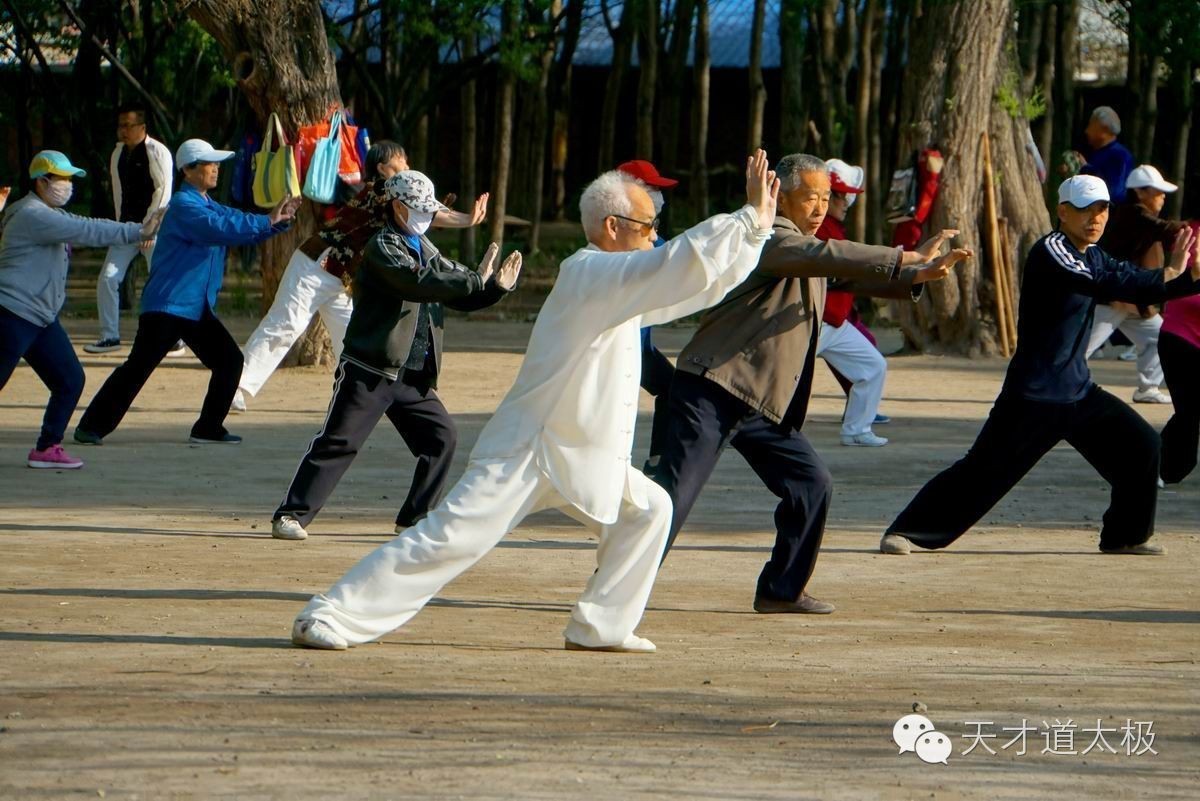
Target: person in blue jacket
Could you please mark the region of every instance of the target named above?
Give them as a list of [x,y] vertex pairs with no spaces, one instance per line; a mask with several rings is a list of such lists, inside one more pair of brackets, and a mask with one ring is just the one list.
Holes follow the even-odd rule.
[[[66,452],[60,443],[84,387],[84,371],[58,316],[65,301],[70,244],[95,247],[136,244],[152,239],[162,217],[153,214],[143,222],[119,222],[75,216],[63,210],[73,192],[73,178],[86,176],[60,151],[44,150],[34,156],[28,173],[34,181],[32,191],[6,209],[0,224],[0,389],[6,384],[22,357],[51,391],[38,440],[26,459],[29,467],[48,469],[79,469],[84,462]],[[7,198],[7,192],[2,192],[0,201]]]
[[232,151],[217,150],[203,140],[189,139],[180,146],[174,160],[184,179],[178,192],[173,195],[158,234],[154,267],[144,289],[138,329],[128,359],[112,373],[87,408],[73,436],[77,442],[96,445],[115,430],[150,375],[179,339],[183,341],[212,374],[200,415],[192,428],[189,441],[196,444],[237,443],[242,438],[227,432],[223,425],[240,378],[244,358],[235,340],[214,313],[218,292],[221,287],[227,246],[255,245],[286,229],[299,206],[300,198],[285,198],[268,214],[252,214],[228,208],[212,200],[208,194],[218,183],[219,163],[234,156]]

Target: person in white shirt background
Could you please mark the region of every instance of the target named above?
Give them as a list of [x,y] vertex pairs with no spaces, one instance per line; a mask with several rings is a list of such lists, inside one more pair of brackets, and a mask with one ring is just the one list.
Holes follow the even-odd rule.
[[[145,222],[155,213],[167,207],[172,193],[173,158],[166,146],[148,135],[144,110],[135,106],[125,106],[118,111],[117,122],[118,141],[110,157],[109,164],[115,219],[120,222]],[[101,332],[97,341],[83,346],[85,352],[94,354],[116,351],[121,347],[119,327],[120,317],[120,287],[131,264],[140,253],[150,268],[155,241],[150,240],[138,243],[115,245],[108,248],[97,283],[97,306]],[[168,355],[177,356],[185,353],[181,342]]]
[[407,622],[447,583],[475,563],[532,512],[554,507],[599,532],[597,568],[572,612],[564,634],[567,649],[650,652],[655,644],[634,634],[646,606],[671,523],[672,507],[667,493],[630,465],[640,377],[640,329],[694,313],[714,304],[751,274],[772,231],[779,185],[761,149],[747,163],[747,205],[732,214],[716,215],[656,249],[654,206],[639,181],[618,171],[605,172],[585,189],[580,200],[581,218],[589,245],[565,260],[537,319],[516,381],[479,437],[463,477],[438,507],[414,526],[365,557],[329,590],[314,597],[294,621],[291,639],[300,646],[339,650],[378,639]]

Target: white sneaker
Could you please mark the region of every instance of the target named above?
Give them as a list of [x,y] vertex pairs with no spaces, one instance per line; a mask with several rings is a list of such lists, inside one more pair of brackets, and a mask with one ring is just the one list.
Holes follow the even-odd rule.
[[1121,361],[1136,361],[1139,355],[1138,348],[1135,346],[1130,346],[1119,354],[1118,354],[1117,359]]
[[1138,403],[1161,404],[1168,404],[1172,403],[1171,398],[1156,387],[1154,387],[1144,390],[1137,390],[1133,395],[1133,402]]
[[302,540],[306,539],[308,535],[306,531],[303,527],[296,519],[289,516],[283,516],[272,521],[272,537],[285,540]]
[[294,623],[291,636],[291,642],[297,646],[329,650],[347,650],[349,646],[348,642],[334,631],[329,625],[319,620],[308,618],[297,618]]
[[631,634],[620,645],[600,646],[587,646],[565,639],[565,650],[628,653],[652,653],[656,651],[656,647],[654,643],[647,639]]
[[247,408],[243,391],[239,388],[235,394],[230,409],[230,413],[245,413]]
[[175,344],[167,353],[167,357],[176,358],[186,356],[186,349],[182,340],[178,340]]
[[850,436],[841,436],[841,444],[845,446],[876,447],[881,447],[887,445],[889,441],[887,438],[879,437],[870,431],[861,434]]
[[911,553],[911,545],[909,540],[902,536],[895,534],[889,534],[885,533],[882,537],[880,542],[879,549],[882,554],[905,555]]

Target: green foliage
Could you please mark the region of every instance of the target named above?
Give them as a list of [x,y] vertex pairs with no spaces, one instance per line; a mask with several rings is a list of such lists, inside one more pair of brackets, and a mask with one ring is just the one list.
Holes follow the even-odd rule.
[[1022,98],[1020,87],[1020,78],[1015,69],[1010,68],[1005,73],[995,96],[995,100],[1005,112],[1015,119],[1035,120],[1041,117],[1046,113],[1048,106],[1047,100],[1040,87],[1035,87],[1031,95],[1027,98]]

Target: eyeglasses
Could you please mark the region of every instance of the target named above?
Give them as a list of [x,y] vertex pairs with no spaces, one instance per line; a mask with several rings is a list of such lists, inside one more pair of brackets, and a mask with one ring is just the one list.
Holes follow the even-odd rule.
[[123,130],[145,126],[145,122],[119,122],[117,126],[119,130]]
[[614,214],[609,216],[633,223],[640,227],[638,230],[642,236],[647,237],[658,230],[661,217],[657,216],[648,222]]

